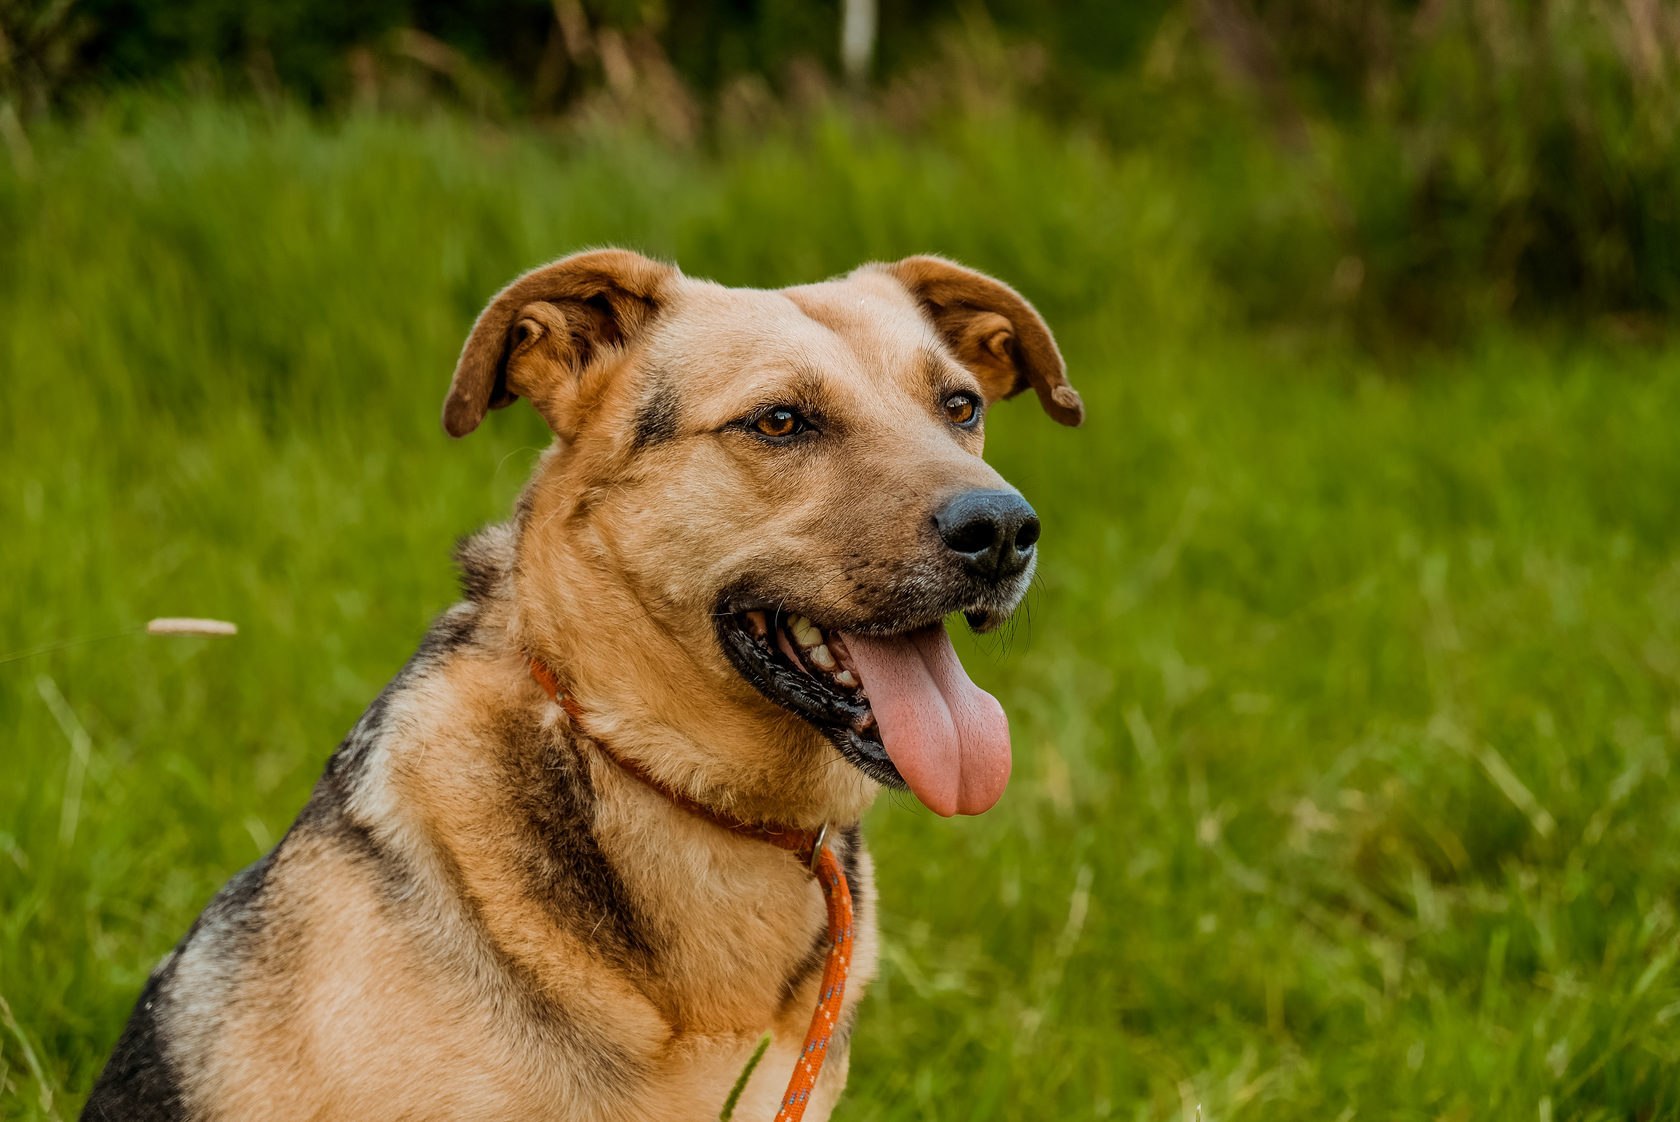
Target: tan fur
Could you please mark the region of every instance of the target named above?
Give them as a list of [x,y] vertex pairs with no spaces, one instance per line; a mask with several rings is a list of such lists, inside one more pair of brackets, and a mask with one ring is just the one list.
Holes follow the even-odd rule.
[[[982,437],[942,420],[937,396],[960,387],[994,400],[1032,387],[1057,420],[1078,424],[1083,412],[1044,324],[1013,289],[934,257],[864,268],[841,280],[780,291],[724,289],[622,250],[580,254],[520,278],[489,305],[465,346],[444,415],[451,434],[471,432],[488,409],[527,396],[556,431],[509,529],[481,539],[492,586],[443,619],[452,643],[412,665],[339,755],[305,814],[262,871],[260,896],[210,911],[162,972],[157,1024],[195,1117],[226,1119],[713,1119],[761,1033],[775,1038],[736,1117],[767,1120],[774,1111],[816,1001],[824,907],[813,878],[787,853],[686,813],[612,762],[601,743],[693,798],[746,820],[851,826],[871,804],[877,786],[842,760],[819,731],[757,694],[718,648],[711,613],[721,591],[743,571],[839,617],[865,614],[921,544],[930,501],[957,488],[1005,486],[980,457]],[[801,396],[818,401],[840,434],[819,453],[781,453],[729,427],[757,405]],[[838,835],[860,903],[846,1020],[877,970],[873,866],[859,845]],[[846,1080],[847,1040],[838,1037],[807,1119],[825,1119]],[[527,653],[553,667],[586,716],[580,728],[527,674]],[[570,817],[554,810],[565,779],[592,800]],[[567,846],[598,847],[600,863],[566,865]]]

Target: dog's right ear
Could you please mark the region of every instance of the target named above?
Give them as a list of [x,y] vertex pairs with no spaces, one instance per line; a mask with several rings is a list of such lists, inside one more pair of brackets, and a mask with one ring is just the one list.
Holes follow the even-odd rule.
[[528,272],[503,289],[481,313],[462,350],[444,406],[443,427],[453,437],[462,437],[477,427],[489,409],[503,407],[527,396],[557,434],[568,439],[575,436],[585,396],[581,391],[586,373],[622,352],[656,315],[679,274],[676,268],[626,250],[606,249],[582,252]]
[[1084,403],[1067,379],[1063,358],[1043,318],[1017,291],[997,279],[936,256],[912,256],[886,266],[872,266],[896,278],[910,292],[958,360],[979,378],[988,403],[1033,388],[1046,412],[1061,424],[1077,427],[1084,422]]

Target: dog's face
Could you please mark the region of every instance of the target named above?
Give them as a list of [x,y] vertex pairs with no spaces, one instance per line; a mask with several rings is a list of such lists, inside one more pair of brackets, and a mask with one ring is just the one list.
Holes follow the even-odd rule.
[[981,459],[987,407],[1030,386],[1057,420],[1077,425],[1083,412],[1043,321],[1003,284],[932,257],[861,269],[842,280],[778,291],[725,289],[624,251],[599,251],[564,260],[518,280],[486,309],[465,348],[446,409],[446,428],[458,435],[475,427],[487,407],[528,395],[561,439],[527,498],[516,581],[526,641],[545,647],[585,706],[608,710],[620,736],[665,745],[705,743],[712,758],[666,761],[715,787],[833,806],[866,797],[857,776],[910,789],[935,811],[977,813],[996,800],[1009,774],[1008,726],[997,703],[967,680],[943,630],[943,619],[960,612],[975,629],[991,629],[1018,606],[1032,577],[1039,526],[1031,507]]

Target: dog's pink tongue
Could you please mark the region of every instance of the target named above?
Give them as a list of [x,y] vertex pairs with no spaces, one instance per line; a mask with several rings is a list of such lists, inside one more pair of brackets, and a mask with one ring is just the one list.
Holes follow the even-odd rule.
[[1012,770],[1009,731],[1002,705],[968,678],[942,625],[901,636],[880,638],[848,633],[842,635],[877,720],[885,750],[919,801],[941,816],[982,813],[999,801]]

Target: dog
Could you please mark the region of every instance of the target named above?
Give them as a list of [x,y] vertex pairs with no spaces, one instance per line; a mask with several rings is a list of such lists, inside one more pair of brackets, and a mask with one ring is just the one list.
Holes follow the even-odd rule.
[[1078,426],[1085,411],[1043,318],[1005,283],[936,256],[865,265],[837,280],[777,290],[724,288],[625,249],[580,252],[519,277],[488,304],[467,338],[444,405],[445,431],[464,437],[492,410],[527,397],[555,434],[508,521],[465,540],[456,550],[464,591],[333,753],[307,804],[276,849],[228,882],[150,978],[86,1106],[83,1119],[715,1120],[765,1033],[772,1042],[744,1085],[735,1118],[770,1118],[818,1002],[828,936],[823,895],[802,858],[765,841],[820,829],[852,892],[850,979],[805,1116],[827,1118],[845,1083],[852,1016],[877,963],[872,864],[857,824],[881,788],[906,788],[938,815],[982,813],[1000,798],[1010,771],[1009,729],[1000,705],[966,678],[942,622],[960,613],[974,630],[995,628],[1020,604],[1034,572],[1039,523],[1030,505],[980,458],[987,407],[1030,388],[1054,420]]

